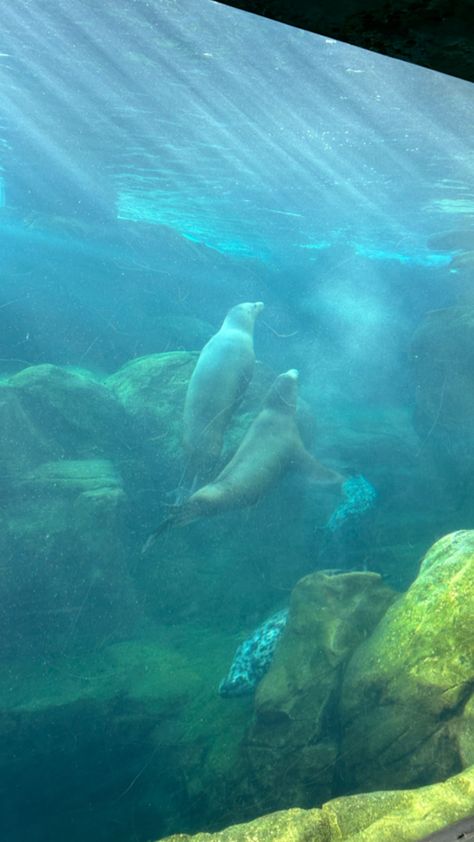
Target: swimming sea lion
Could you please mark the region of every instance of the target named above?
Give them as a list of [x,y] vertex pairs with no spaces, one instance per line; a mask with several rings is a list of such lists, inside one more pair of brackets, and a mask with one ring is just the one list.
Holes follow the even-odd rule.
[[185,503],[175,509],[143,546],[144,553],[167,526],[184,525],[202,517],[207,517],[238,508],[251,506],[257,502],[280,478],[289,469],[301,470],[316,482],[328,484],[341,483],[345,478],[338,473],[320,464],[304,447],[296,422],[298,372],[293,369],[278,376],[265,397],[261,411],[254,420],[233,457],[214,480],[193,493]]
[[203,348],[190,380],[185,401],[183,442],[187,458],[185,475],[193,485],[207,481],[220,456],[225,432],[232,414],[242,397],[252,377],[255,360],[253,344],[254,322],[264,306],[262,302],[236,304],[228,313],[220,329]]

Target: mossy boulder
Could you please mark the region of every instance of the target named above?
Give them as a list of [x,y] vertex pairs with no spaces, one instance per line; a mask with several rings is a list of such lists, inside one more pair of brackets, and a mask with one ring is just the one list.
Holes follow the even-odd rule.
[[62,368],[54,365],[45,364],[27,368],[0,383],[0,420],[2,428],[2,439],[0,443],[0,462],[2,466],[3,486],[22,477],[24,473],[42,463],[64,459],[84,459],[101,457],[122,457],[129,452],[132,437],[126,413],[112,393],[89,372]]
[[416,842],[429,834],[474,812],[474,766],[443,783],[412,790],[384,791],[343,797],[329,801],[320,809],[292,809],[267,815],[245,824],[235,825],[216,833],[178,834],[165,838],[164,842]]
[[288,622],[269,671],[258,687],[255,702],[255,721],[244,743],[243,779],[248,781],[247,801],[255,804],[259,811],[298,804],[304,806],[323,800],[333,794],[340,725],[337,710],[344,666],[356,647],[369,635],[394,598],[393,592],[386,588],[377,574],[364,572],[334,575],[318,572],[307,576],[299,581],[292,592]]
[[184,351],[149,355],[132,360],[107,379],[106,385],[133,419],[143,438],[149,446],[165,464],[178,461],[182,448],[182,416],[187,386],[199,354]]
[[474,531],[460,531],[446,536],[432,546],[423,560],[418,577],[408,590],[387,612],[369,639],[356,650],[346,670],[341,703],[343,730],[341,753],[341,773],[346,785],[360,789],[417,785],[433,782],[461,769],[474,761],[474,733],[472,725],[474,682],[474,626],[472,619],[474,600]]
[[[32,647],[39,652],[60,646],[73,626],[75,640],[91,641],[91,635],[100,638],[119,626],[125,634],[135,619],[138,607],[133,592],[127,553],[126,519],[128,500],[120,473],[110,460],[101,459],[61,460],[42,464],[29,471],[11,487],[1,539],[3,552],[15,557],[15,564],[5,565],[0,584],[1,603],[10,608],[0,612],[0,628],[4,637],[4,648],[11,652]],[[9,616],[15,605],[32,606],[32,611],[21,610],[14,623]]]
[[115,453],[124,445],[127,432],[126,414],[111,392],[88,371],[75,369],[71,370],[47,364],[24,369],[9,380],[8,385],[15,390],[25,409],[41,430],[43,435],[65,456],[82,458],[97,455],[99,451],[110,454]]

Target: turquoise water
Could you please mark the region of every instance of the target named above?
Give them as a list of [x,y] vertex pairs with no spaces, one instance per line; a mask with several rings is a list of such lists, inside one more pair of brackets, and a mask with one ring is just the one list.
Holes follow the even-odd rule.
[[[276,614],[287,642],[300,621],[302,639],[311,641],[313,616],[338,624],[341,639],[365,640],[388,605],[416,582],[421,558],[435,541],[454,530],[474,528],[473,486],[474,216],[472,133],[473,90],[470,84],[204,0],[118,0],[113,9],[85,0],[21,0],[2,11],[0,46],[0,487],[1,767],[0,808],[7,842],[141,842],[174,833],[217,829],[279,808],[316,806],[333,796],[375,788],[368,752],[354,771],[340,689],[350,656],[339,651],[317,735],[286,730],[287,701],[271,708],[272,655],[281,642],[263,638]],[[141,553],[147,538],[190,492],[214,479],[235,454],[277,375],[295,369],[299,370],[296,429],[306,450],[349,485],[314,483],[314,465],[281,461],[273,479],[251,500],[162,533],[148,553]],[[183,449],[183,408],[197,357],[235,304],[259,301],[266,306],[255,322],[252,380],[225,404],[220,380],[214,419],[224,417],[222,446],[206,476],[188,477],[192,457]],[[377,788],[403,788],[437,781],[473,762],[474,752],[465,747],[424,763],[400,736],[407,767],[396,775],[388,757],[379,763]],[[258,641],[244,693],[218,694],[240,644]],[[347,634],[354,588],[373,588],[375,573],[379,589]],[[295,682],[312,679],[312,655],[298,651]],[[299,580],[329,568],[331,575],[304,590]],[[271,447],[265,437],[250,459],[252,469]],[[217,372],[233,372],[235,355],[218,360]],[[290,721],[308,719],[304,703]]]

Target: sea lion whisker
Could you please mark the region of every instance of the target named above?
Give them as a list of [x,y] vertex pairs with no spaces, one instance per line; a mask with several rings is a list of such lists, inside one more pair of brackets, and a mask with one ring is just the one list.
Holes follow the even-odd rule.
[[298,331],[294,331],[290,333],[286,334],[279,333],[270,325],[262,319],[261,318],[261,323],[268,329],[278,338],[286,339],[287,338],[291,338],[295,336],[300,332]]

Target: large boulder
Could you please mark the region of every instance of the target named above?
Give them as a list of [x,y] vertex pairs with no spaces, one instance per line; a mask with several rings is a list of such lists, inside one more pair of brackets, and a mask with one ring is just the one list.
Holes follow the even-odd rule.
[[346,786],[359,789],[412,786],[433,782],[456,772],[474,762],[473,712],[474,704],[474,665],[471,654],[474,649],[474,626],[472,620],[472,607],[474,603],[474,531],[461,531],[444,537],[431,548],[423,560],[419,575],[407,592],[389,609],[368,640],[359,646],[348,665],[344,680],[341,703],[343,738],[341,749],[341,776]]
[[245,824],[235,825],[215,833],[179,834],[168,837],[161,842],[414,842],[472,813],[474,809],[474,766],[443,783],[412,790],[382,791],[339,798],[329,801],[320,809],[292,809],[267,815]]
[[8,379],[0,382],[0,422],[2,433],[0,444],[0,463],[1,467],[0,494],[5,498],[9,497],[11,485],[24,478],[25,474],[42,463],[73,459],[96,459],[101,457],[121,461],[126,465],[137,444],[126,412],[111,392],[91,372],[63,368],[53,365],[45,364],[26,368]]
[[246,787],[246,803],[254,805],[254,813],[295,805],[306,806],[330,797],[334,790],[334,778],[339,749],[339,730],[338,703],[344,667],[353,651],[372,631],[393,600],[395,595],[382,584],[381,577],[373,573],[348,573],[334,576],[319,571],[300,580],[292,592],[288,622],[269,671],[258,687],[255,703],[255,720],[243,744],[242,778]]
[[[27,368],[11,377],[4,388],[12,390],[33,429],[33,440],[39,438],[45,449],[36,457],[32,453],[32,462],[46,461],[43,454],[47,451],[59,458],[90,458],[103,454],[109,457],[123,452],[129,432],[126,415],[120,403],[108,389],[88,371],[67,369],[52,365],[46,364]],[[23,448],[28,448],[28,442],[23,442]]]
[[133,594],[127,554],[126,516],[128,502],[121,475],[112,462],[104,459],[59,460],[44,463],[29,471],[11,487],[0,543],[6,562],[0,582],[0,622],[4,650],[11,652],[33,648],[38,653],[53,648],[87,643],[119,629],[123,635],[134,621],[138,609]]

